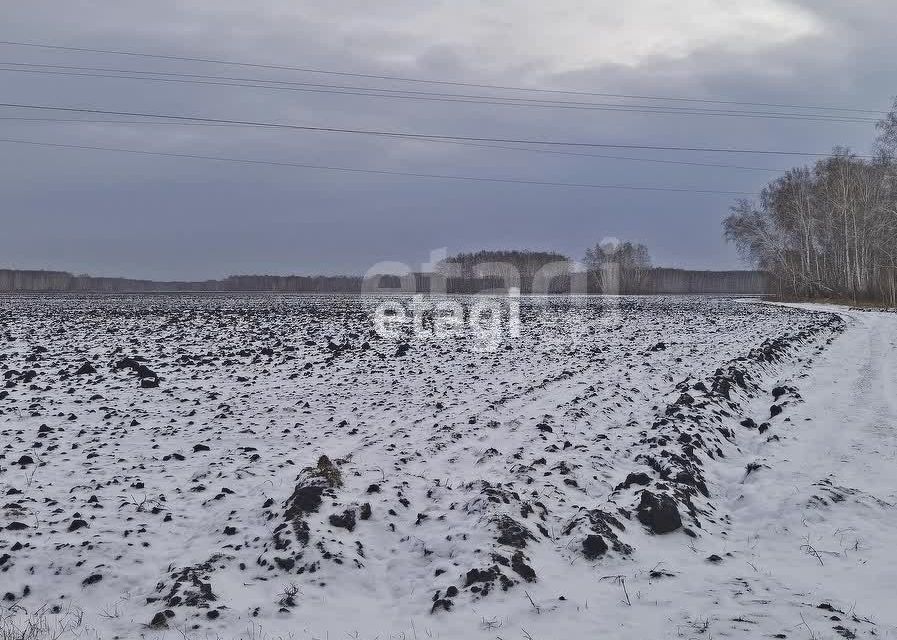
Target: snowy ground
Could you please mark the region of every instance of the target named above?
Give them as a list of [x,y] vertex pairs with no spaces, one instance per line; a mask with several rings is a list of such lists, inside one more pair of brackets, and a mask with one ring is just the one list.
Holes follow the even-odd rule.
[[371,300],[354,297],[117,296],[0,298],[0,639],[38,620],[71,638],[534,638],[784,638],[897,637],[897,614],[889,607],[897,582],[892,563],[897,535],[897,314],[776,306],[719,299],[660,298],[523,301],[521,334],[493,352],[478,352],[468,334],[438,341],[380,339],[371,332]]

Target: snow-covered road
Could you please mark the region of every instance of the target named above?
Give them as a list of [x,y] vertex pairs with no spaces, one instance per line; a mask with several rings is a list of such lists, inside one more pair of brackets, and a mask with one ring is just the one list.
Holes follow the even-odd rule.
[[838,306],[790,305],[836,313],[846,320],[846,330],[830,344],[782,369],[779,383],[796,386],[804,401],[787,404],[782,414],[770,419],[771,397],[763,394],[746,406],[755,421],[772,423],[769,432],[747,431],[738,433],[739,452],[709,469],[712,490],[718,494],[720,512],[729,514],[723,531],[715,536],[704,536],[686,547],[667,537],[641,551],[639,560],[644,572],[655,564],[677,575],[672,581],[639,584],[639,572],[631,574],[638,593],[634,606],[613,609],[618,638],[809,638],[815,640],[862,637],[897,638],[897,609],[892,604],[897,585],[897,395],[897,314],[855,311]]
[[[782,439],[772,448],[760,437],[746,452],[746,463],[752,458],[768,467],[751,474],[741,485],[733,483],[727,499],[733,519],[733,543],[750,553],[750,560],[764,580],[773,582],[790,594],[793,603],[830,604],[840,611],[829,612],[833,624],[861,637],[874,628],[879,637],[897,637],[897,613],[892,602],[897,583],[897,571],[894,566],[897,533],[897,315],[830,308],[847,320],[847,330],[815,358],[812,366],[795,381],[805,401],[774,420],[790,421],[790,428],[777,430]],[[803,627],[803,636],[831,637],[831,632],[821,624],[814,624],[807,619],[809,627]],[[854,618],[877,622],[875,627],[858,622]],[[767,408],[762,404],[755,409],[761,417]]]

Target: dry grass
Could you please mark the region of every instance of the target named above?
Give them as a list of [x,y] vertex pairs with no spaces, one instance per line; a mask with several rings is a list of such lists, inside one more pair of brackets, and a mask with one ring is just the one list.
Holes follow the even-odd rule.
[[0,640],[62,640],[81,637],[83,617],[83,611],[73,608],[68,610],[55,612],[44,607],[30,612],[17,604],[9,608],[0,609]]

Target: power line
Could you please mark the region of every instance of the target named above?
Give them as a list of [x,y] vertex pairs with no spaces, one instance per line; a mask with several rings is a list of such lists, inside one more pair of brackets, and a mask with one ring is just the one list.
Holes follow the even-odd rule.
[[556,146],[687,152],[702,152],[793,156],[810,157],[824,157],[830,154],[822,153],[748,149],[621,144],[569,141],[541,140],[428,134],[376,130],[300,125],[286,123],[264,122],[204,117],[95,109],[12,103],[0,103],[0,107],[120,116],[129,117],[152,118],[196,122],[236,124],[247,126],[328,133],[336,133],[365,135],[403,139],[414,139],[432,141],[446,140]]
[[74,77],[130,80],[197,85],[268,89],[270,90],[449,103],[478,104],[515,107],[671,115],[689,115],[851,123],[876,123],[877,118],[840,115],[732,110],[641,104],[636,105],[534,99],[528,98],[399,90],[349,85],[337,85],[222,76],[108,68],[9,62],[0,61],[0,65],[14,68],[0,68],[0,72],[5,72]]
[[579,102],[522,98],[402,90],[346,85],[337,85],[209,75],[60,65],[48,65],[27,63],[0,62],[4,65],[20,67],[48,67],[106,73],[83,73],[72,71],[54,71],[42,69],[0,68],[0,71],[36,74],[153,81],[217,86],[240,87],[298,91],[329,94],[416,100],[541,108],[555,108],[625,112],[769,118],[782,119],[815,120],[830,122],[842,122],[875,123],[876,118],[814,114],[710,109],[691,107],[673,107],[658,105],[635,105]]
[[[536,149],[524,147],[444,140],[434,142],[477,148],[481,148],[554,155],[615,160],[715,168],[720,168],[777,173],[784,173],[788,169],[780,168],[758,167],[715,163],[687,161],[587,153],[549,149]],[[114,120],[47,118],[12,117],[0,116],[0,121],[52,123],[111,124],[136,125],[162,125],[228,127],[241,125],[222,124],[139,120]]]
[[0,142],[6,143],[56,148],[126,153],[153,156],[193,159],[232,163],[298,168],[329,171],[446,180],[573,188],[684,193],[714,195],[742,196],[757,195],[750,192],[664,187],[607,184],[573,183],[505,178],[500,178],[407,172],[311,164],[202,155],[148,151],[142,150],[99,146],[67,144],[18,139],[0,138]]
[[262,69],[293,71],[297,72],[390,81],[415,83],[537,93],[574,95],[611,98],[700,103],[709,104],[819,110],[874,114],[882,114],[882,109],[866,109],[813,105],[803,105],[694,98],[671,96],[662,96],[535,88],[505,85],[426,79],[422,78],[340,71],[316,68],[274,64],[266,64],[210,58],[180,56],[129,51],[55,45],[40,43],[13,41],[0,41],[0,45],[85,53],[92,53],[185,62],[194,62]]

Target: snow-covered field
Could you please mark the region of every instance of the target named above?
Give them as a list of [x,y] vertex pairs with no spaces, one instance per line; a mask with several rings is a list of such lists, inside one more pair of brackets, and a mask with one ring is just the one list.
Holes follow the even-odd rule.
[[382,639],[775,638],[897,637],[895,546],[897,539],[897,315],[695,298],[522,299],[520,337],[506,338],[495,352],[480,351],[467,333],[440,340],[379,338],[371,329],[372,298],[328,296],[182,296],[0,297],[0,638],[18,638],[15,629],[46,625],[49,633],[33,637]]

